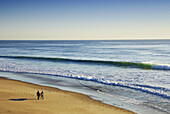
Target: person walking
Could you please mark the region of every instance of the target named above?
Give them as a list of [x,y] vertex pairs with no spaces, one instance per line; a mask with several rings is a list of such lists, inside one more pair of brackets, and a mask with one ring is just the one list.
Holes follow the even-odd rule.
[[37,98],[39,101],[40,94],[39,89],[37,92]]
[[44,99],[44,92],[42,90],[41,95],[41,99],[45,100]]

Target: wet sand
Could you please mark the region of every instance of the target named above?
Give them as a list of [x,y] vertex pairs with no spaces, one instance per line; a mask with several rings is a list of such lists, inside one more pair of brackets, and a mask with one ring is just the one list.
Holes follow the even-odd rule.
[[[5,114],[11,113],[14,114],[18,114],[22,113],[31,114],[29,113],[36,114],[86,114],[126,114],[130,113],[132,114],[134,113],[124,109],[123,109],[108,105],[92,99],[89,97],[85,95],[78,93],[70,92],[50,87],[41,86],[24,82],[17,81],[15,80],[11,80],[3,78],[0,78],[0,113]],[[40,99],[41,100],[37,100],[37,98],[36,93],[38,89],[41,93],[42,89],[44,92],[44,100]]]

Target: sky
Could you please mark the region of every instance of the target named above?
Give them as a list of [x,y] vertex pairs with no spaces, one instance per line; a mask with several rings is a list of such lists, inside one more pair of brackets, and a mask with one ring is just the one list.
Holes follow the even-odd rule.
[[112,40],[135,39],[170,39],[170,0],[0,0],[0,40]]

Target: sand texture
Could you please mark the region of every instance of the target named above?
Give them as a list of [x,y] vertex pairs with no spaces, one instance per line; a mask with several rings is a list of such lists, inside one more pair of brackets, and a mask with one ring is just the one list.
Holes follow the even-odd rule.
[[[119,108],[104,104],[98,101],[92,99],[85,95],[80,94],[61,90],[54,88],[41,86],[27,83],[18,81],[1,78],[0,79],[0,114],[6,114],[10,113],[13,114],[123,114],[134,113],[129,111]],[[44,92],[44,100],[37,100],[36,97],[36,92],[38,89],[41,93],[42,89]]]

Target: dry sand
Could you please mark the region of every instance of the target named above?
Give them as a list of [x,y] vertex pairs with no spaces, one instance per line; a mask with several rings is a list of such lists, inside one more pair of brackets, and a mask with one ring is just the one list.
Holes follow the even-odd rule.
[[[0,114],[6,114],[10,113],[15,114],[125,114],[132,113],[130,114],[134,113],[123,109],[111,106],[92,99],[87,96],[82,94],[65,91],[50,87],[46,87],[27,83],[18,81],[1,78],[0,79]],[[44,91],[44,100],[37,100],[36,98],[36,94],[37,90]]]

